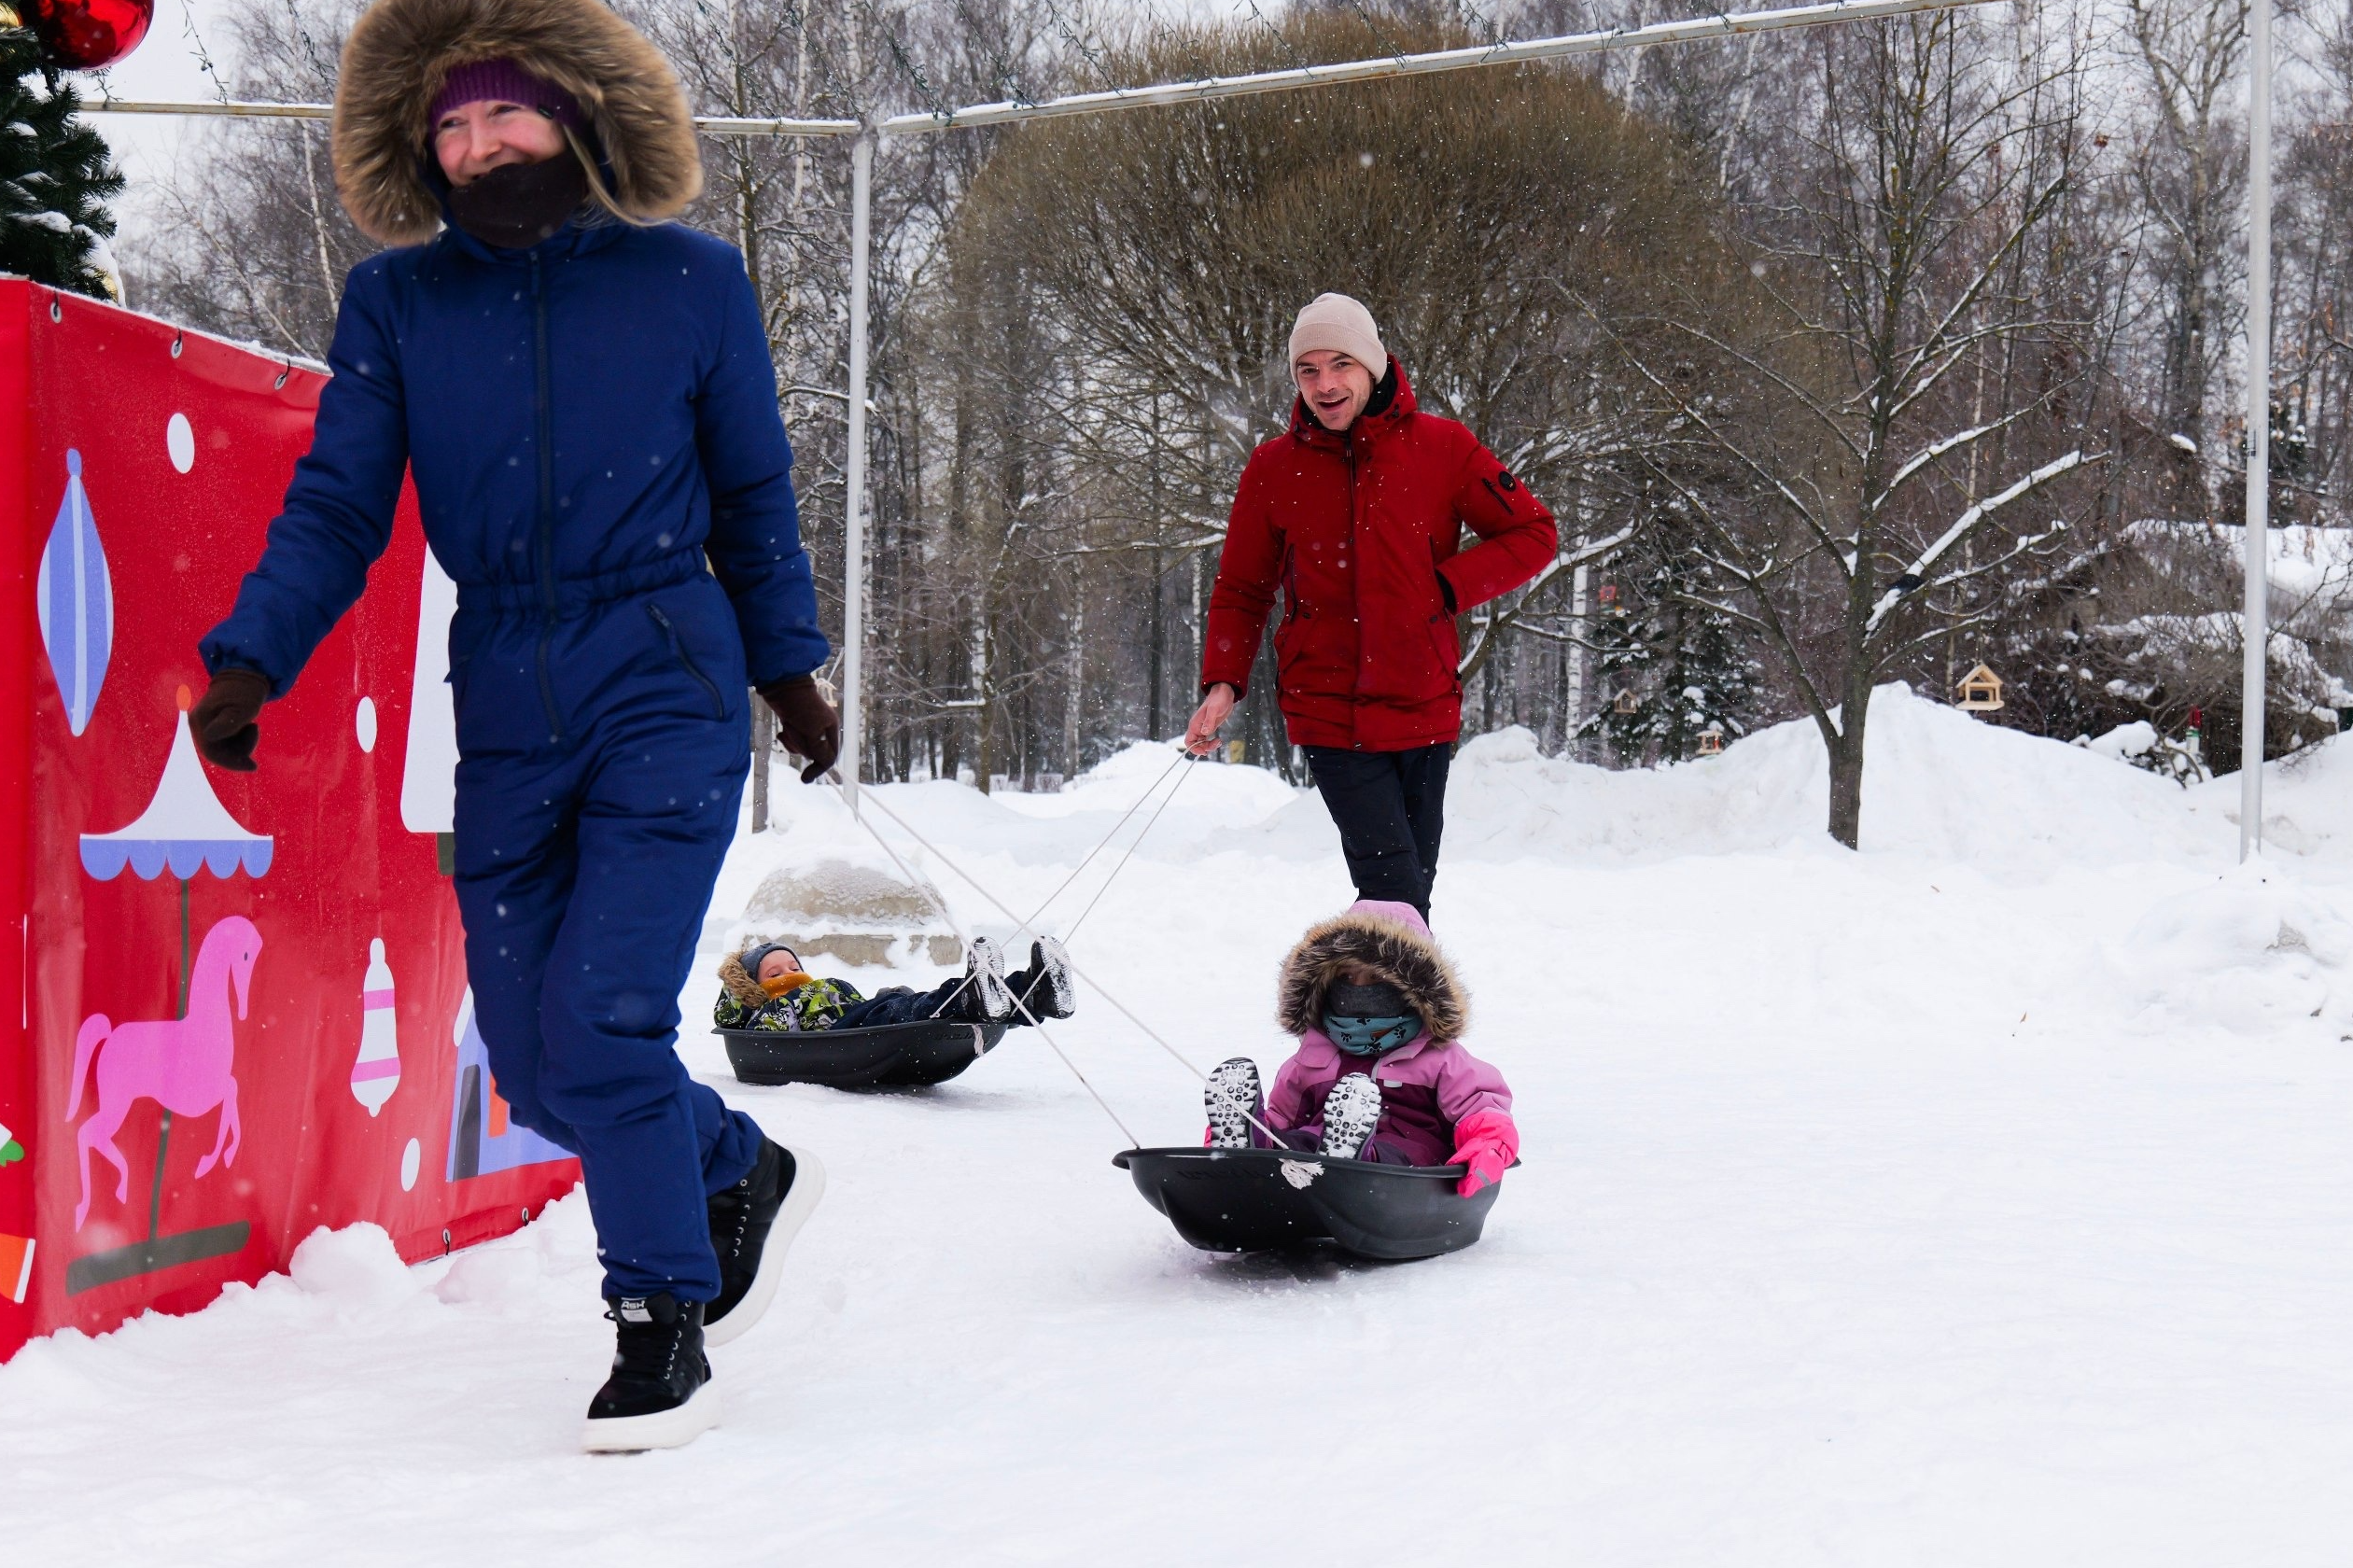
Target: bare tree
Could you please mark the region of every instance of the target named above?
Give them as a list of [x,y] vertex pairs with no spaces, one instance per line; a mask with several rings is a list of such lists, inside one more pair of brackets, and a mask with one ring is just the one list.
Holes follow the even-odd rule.
[[[147,307],[199,327],[292,356],[324,360],[347,271],[377,248],[352,226],[336,198],[326,128],[315,122],[223,119],[196,136],[170,180],[157,193],[160,241],[144,244],[129,258],[141,300]],[[350,0],[236,0],[226,20],[235,59],[226,88],[243,98],[315,102],[331,98],[343,35],[359,7]]]
[[2215,498],[2214,486],[2230,466],[2214,462],[2213,383],[2222,355],[2239,329],[2233,268],[2246,175],[2244,128],[2235,118],[2247,45],[2246,0],[2126,0],[2132,49],[2143,76],[2150,117],[2146,140],[2132,161],[2144,214],[2158,236],[2150,257],[2162,326],[2154,411],[2175,454],[2176,514],[2206,515]]
[[[2030,498],[2086,462],[2066,404],[2080,377],[2082,322],[2053,315],[2015,287],[2018,257],[2056,217],[2076,173],[2078,62],[2007,62],[1971,21],[1950,13],[1859,26],[1808,41],[1814,63],[1813,118],[1795,144],[1803,160],[1759,219],[1754,270],[1765,302],[1750,319],[1711,320],[1700,311],[1668,320],[1687,353],[1670,363],[1630,343],[1629,356],[1658,399],[1674,411],[1682,441],[1715,455],[1715,473],[1695,463],[1660,469],[1700,525],[1715,572],[1737,591],[1715,608],[1741,619],[1773,652],[1829,756],[1828,832],[1850,847],[1859,843],[1869,699],[1874,684],[1960,625],[1989,620],[2002,603],[1990,588],[2061,527]],[[1978,400],[1970,372],[1990,356],[2026,388],[1997,412]]]

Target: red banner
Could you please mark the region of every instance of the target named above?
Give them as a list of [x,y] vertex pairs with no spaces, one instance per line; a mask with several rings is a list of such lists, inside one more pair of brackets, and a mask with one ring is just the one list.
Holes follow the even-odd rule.
[[196,757],[184,714],[205,679],[195,643],[227,610],[308,440],[324,376],[296,364],[22,280],[0,280],[0,408],[23,412],[0,425],[0,586],[9,609],[0,659],[0,915],[20,953],[0,956],[0,1360],[30,1337],[67,1324],[98,1333],[146,1309],[185,1311],[277,1267],[314,1227],[375,1221],[413,1260],[511,1230],[577,1180],[569,1156],[509,1121],[472,1029],[459,921],[443,859],[455,749],[444,672],[453,593],[427,553],[410,497],[359,605],[321,646],[295,691],[265,710],[257,774],[222,773]]

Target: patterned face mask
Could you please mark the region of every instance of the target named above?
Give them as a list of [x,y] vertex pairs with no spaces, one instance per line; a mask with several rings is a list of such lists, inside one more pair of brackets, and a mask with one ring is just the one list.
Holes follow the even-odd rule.
[[1324,1031],[1342,1052],[1354,1057],[1374,1057],[1408,1044],[1422,1029],[1422,1021],[1418,1016],[1362,1017],[1326,1012],[1321,1021]]

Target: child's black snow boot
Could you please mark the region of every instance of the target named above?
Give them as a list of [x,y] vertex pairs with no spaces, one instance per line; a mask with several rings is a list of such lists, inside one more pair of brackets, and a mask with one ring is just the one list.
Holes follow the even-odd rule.
[[1237,1057],[1222,1063],[1209,1074],[1205,1086],[1205,1107],[1211,1130],[1210,1148],[1246,1149],[1252,1146],[1250,1118],[1262,1111],[1261,1081],[1254,1060]]
[[704,1351],[703,1302],[681,1301],[665,1291],[648,1297],[609,1298],[607,1315],[617,1326],[617,1348],[610,1376],[592,1401],[582,1441],[588,1451],[634,1451],[683,1446],[719,1421],[720,1401]]
[[705,1345],[722,1346],[743,1334],[760,1319],[774,1297],[787,1248],[824,1191],[825,1176],[821,1164],[808,1153],[790,1149],[763,1137],[753,1169],[741,1180],[709,1197],[707,1207],[711,1242],[719,1263],[721,1291],[705,1311]]
[[1073,973],[1066,950],[1057,939],[1043,936],[1032,942],[1029,966],[1008,984],[1036,1019],[1067,1019],[1074,1015],[1075,987]]
[[966,976],[959,998],[960,1015],[964,1021],[985,1024],[1003,1023],[1014,1012],[1013,998],[1001,957],[994,944],[986,938],[973,938],[968,950]]
[[1323,1108],[1324,1127],[1318,1152],[1328,1157],[1356,1159],[1377,1127],[1383,1105],[1379,1085],[1366,1073],[1352,1073],[1341,1077],[1328,1091]]

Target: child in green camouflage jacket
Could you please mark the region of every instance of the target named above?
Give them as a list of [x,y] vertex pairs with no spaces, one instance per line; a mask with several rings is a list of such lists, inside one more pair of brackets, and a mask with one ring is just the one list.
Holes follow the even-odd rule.
[[1074,987],[1069,963],[1058,941],[1042,937],[1032,944],[1030,966],[1008,978],[994,944],[978,937],[970,945],[964,973],[925,993],[892,986],[867,999],[850,983],[809,975],[793,949],[780,943],[761,942],[722,960],[718,972],[722,987],[714,1009],[714,1023],[722,1029],[792,1032],[914,1022],[937,1017],[987,1025],[1028,1023],[1034,1018],[1067,1018],[1073,1013]]

